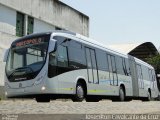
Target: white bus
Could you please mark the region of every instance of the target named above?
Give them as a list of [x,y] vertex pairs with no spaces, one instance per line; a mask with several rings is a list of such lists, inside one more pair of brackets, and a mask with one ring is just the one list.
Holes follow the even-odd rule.
[[112,97],[116,100],[123,101],[128,99],[126,98],[142,98],[145,100],[149,100],[158,96],[158,92],[156,78],[154,68],[148,64],[140,60],[129,55],[125,55],[110,49],[99,43],[95,41],[85,37],[78,34],[73,33],[64,31],[54,31],[56,32],[51,32],[35,34],[29,35],[16,40],[12,43],[10,49],[6,53],[4,57],[4,61],[6,62],[5,75],[5,80],[6,96],[9,98],[35,98],[37,102],[48,102],[52,99],[63,98],[69,97],[74,101],[78,101],[80,102],[86,99],[86,101],[91,102],[91,101],[96,102],[103,98],[108,98]]

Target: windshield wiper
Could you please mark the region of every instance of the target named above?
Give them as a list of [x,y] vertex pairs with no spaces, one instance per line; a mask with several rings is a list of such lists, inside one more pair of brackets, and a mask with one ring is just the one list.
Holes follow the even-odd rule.
[[28,72],[25,70],[29,69],[32,74],[34,72],[32,68],[27,66],[24,67],[18,68],[17,68],[14,70],[13,71],[9,76],[9,77],[13,75],[17,72]]
[[23,67],[15,69],[16,70],[23,70],[30,69],[31,72],[34,72],[32,68],[27,66]]

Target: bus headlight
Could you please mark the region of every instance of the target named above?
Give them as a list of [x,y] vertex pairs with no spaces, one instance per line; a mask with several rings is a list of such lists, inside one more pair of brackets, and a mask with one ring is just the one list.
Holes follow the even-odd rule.
[[40,89],[43,91],[47,88],[44,86]]
[[9,93],[5,92],[5,96],[9,95],[7,94]]

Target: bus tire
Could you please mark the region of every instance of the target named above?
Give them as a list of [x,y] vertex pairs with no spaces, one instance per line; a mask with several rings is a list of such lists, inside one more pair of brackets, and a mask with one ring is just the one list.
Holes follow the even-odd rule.
[[146,101],[151,101],[151,94],[150,90],[148,90],[147,95],[148,96],[144,98],[141,100],[145,102]]
[[121,102],[125,100],[125,92],[123,87],[121,86],[120,85],[119,94],[119,101],[121,101]]
[[78,82],[76,86],[76,94],[73,96],[72,101],[75,102],[82,102],[84,99],[85,93],[83,85],[79,82]]
[[151,93],[149,89],[147,93],[147,97],[146,101],[151,101]]
[[160,95],[158,95],[157,100],[160,101]]

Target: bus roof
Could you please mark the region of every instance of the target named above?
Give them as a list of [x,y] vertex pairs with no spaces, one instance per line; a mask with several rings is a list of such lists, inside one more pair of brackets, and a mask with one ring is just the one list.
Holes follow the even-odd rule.
[[[55,31],[51,33],[54,33],[52,34],[60,35],[64,35],[66,37],[73,37],[79,39],[76,41],[81,41],[82,42],[90,45],[94,45],[96,47],[104,50],[109,51],[113,53],[127,58],[127,54],[122,53],[117,51],[110,48],[109,48],[103,44],[102,44],[99,42],[90,38],[84,36],[77,33],[70,32],[66,31]],[[74,40],[76,40],[75,38]]]
[[[53,33],[66,35],[67,33],[67,37],[69,34],[69,36],[73,36],[75,39],[75,37],[81,40],[81,42],[85,42],[85,43],[93,45],[101,49],[103,49],[107,51],[111,52],[117,55],[124,56],[122,57],[128,58],[128,54],[120,52],[111,48],[109,48],[103,44],[95,40],[84,36],[77,33],[67,32],[69,31],[65,32],[67,31],[57,31],[53,32]],[[146,66],[153,69],[153,67],[149,64],[135,57],[134,57],[137,62]]]

